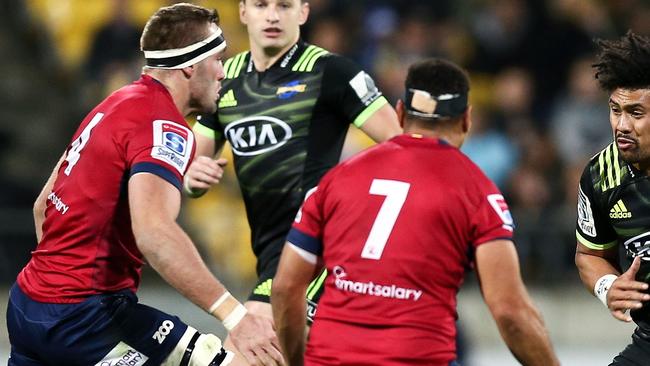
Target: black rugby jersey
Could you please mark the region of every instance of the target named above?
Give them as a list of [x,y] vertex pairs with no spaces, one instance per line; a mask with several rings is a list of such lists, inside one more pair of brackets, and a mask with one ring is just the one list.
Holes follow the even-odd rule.
[[[578,195],[578,213],[576,234],[578,242],[593,250],[604,250],[620,245],[619,252],[625,253],[621,260],[628,267],[634,256],[640,256],[643,260],[636,280],[650,283],[650,178],[627,163],[620,157],[616,144],[612,143],[591,159],[581,177]],[[646,305],[643,309],[644,321],[650,313]],[[640,313],[632,312],[633,317],[638,321]]]
[[235,169],[244,199],[249,223],[251,227],[253,251],[258,258],[258,274],[268,260],[279,255],[289,229],[306,191],[316,185],[322,176],[338,162],[350,122],[359,127],[377,110],[387,103],[369,75],[348,59],[307,43],[300,41],[267,70],[259,73],[255,68],[249,52],[243,52],[227,60],[224,65],[225,72],[217,114],[200,116],[194,128],[197,132],[220,141],[227,140],[232,147]]

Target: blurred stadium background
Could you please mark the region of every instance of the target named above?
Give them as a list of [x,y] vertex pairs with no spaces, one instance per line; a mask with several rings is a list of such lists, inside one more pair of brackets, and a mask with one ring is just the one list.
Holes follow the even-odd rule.
[[[430,55],[452,59],[470,70],[473,86],[470,99],[475,107],[473,132],[463,149],[505,192],[517,224],[516,237],[524,278],[543,313],[556,348],[564,365],[605,365],[627,344],[634,325],[617,323],[600,304],[581,287],[573,262],[576,183],[587,160],[610,141],[606,96],[596,87],[591,70],[594,37],[619,37],[629,29],[641,34],[650,35],[650,3],[646,0],[398,0],[311,0],[311,18],[303,30],[304,38],[329,50],[350,56],[368,69],[393,104],[400,96],[407,67],[413,61]],[[146,20],[158,7],[172,2],[159,0],[3,0],[0,4],[0,104],[0,208],[0,287],[4,295],[35,245],[31,205],[83,115],[107,93],[137,78],[143,61],[138,50],[139,35]],[[185,202],[181,220],[218,276],[243,298],[254,279],[254,261],[248,241],[248,226],[231,166],[223,183],[201,200]],[[470,274],[460,296],[459,312],[464,338],[464,365],[517,365],[499,338],[495,325],[483,304],[474,274]],[[143,301],[175,313],[204,330],[223,334],[223,328],[169,288],[151,271],[147,269],[141,294]],[[193,1],[219,10],[230,56],[247,48],[247,37],[237,15],[238,0]],[[353,129],[344,152],[345,157],[369,145],[369,141]],[[3,314],[0,324],[0,362],[5,364],[9,348]],[[0,311],[5,312],[7,296],[1,296]]]

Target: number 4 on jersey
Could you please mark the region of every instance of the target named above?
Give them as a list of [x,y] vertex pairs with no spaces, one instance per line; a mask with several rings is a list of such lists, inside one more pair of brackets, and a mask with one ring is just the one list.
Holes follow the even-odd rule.
[[378,260],[381,258],[385,246],[405,201],[411,184],[403,182],[392,180],[374,179],[371,185],[369,193],[375,195],[382,195],[386,197],[376,217],[362,251],[361,256],[363,258]]
[[97,113],[89,123],[84,129],[77,139],[74,140],[70,149],[68,152],[65,160],[69,163],[64,172],[66,176],[70,176],[71,171],[78,161],[80,157],[81,150],[85,147],[90,137],[91,132],[94,127],[98,124],[103,117],[105,113]]

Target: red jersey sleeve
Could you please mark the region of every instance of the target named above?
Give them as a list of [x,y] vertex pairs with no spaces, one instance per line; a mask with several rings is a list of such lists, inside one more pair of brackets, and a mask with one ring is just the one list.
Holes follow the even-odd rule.
[[130,176],[139,173],[145,172],[158,175],[181,190],[183,177],[194,153],[194,137],[192,132],[186,125],[176,122],[158,119],[150,122],[145,122],[143,127],[133,129],[126,146],[126,157],[130,167]]
[[475,247],[486,242],[499,239],[512,240],[514,225],[512,217],[507,204],[503,196],[492,182],[483,176],[483,184],[479,184],[483,189],[478,188],[478,205],[472,218],[472,245]]
[[323,212],[323,192],[326,183],[323,180],[320,185],[311,189],[306,193],[304,202],[302,206],[298,211],[291,230],[288,235],[287,240],[294,245],[313,254],[320,256],[322,255],[322,248]]

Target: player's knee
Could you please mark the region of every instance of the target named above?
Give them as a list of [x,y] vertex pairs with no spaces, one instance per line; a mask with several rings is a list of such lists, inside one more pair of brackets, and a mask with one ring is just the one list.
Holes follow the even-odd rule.
[[161,366],[224,366],[230,364],[234,355],[230,352],[223,349],[221,340],[216,336],[212,334],[202,334],[195,329],[188,326],[187,330],[170,354]]

